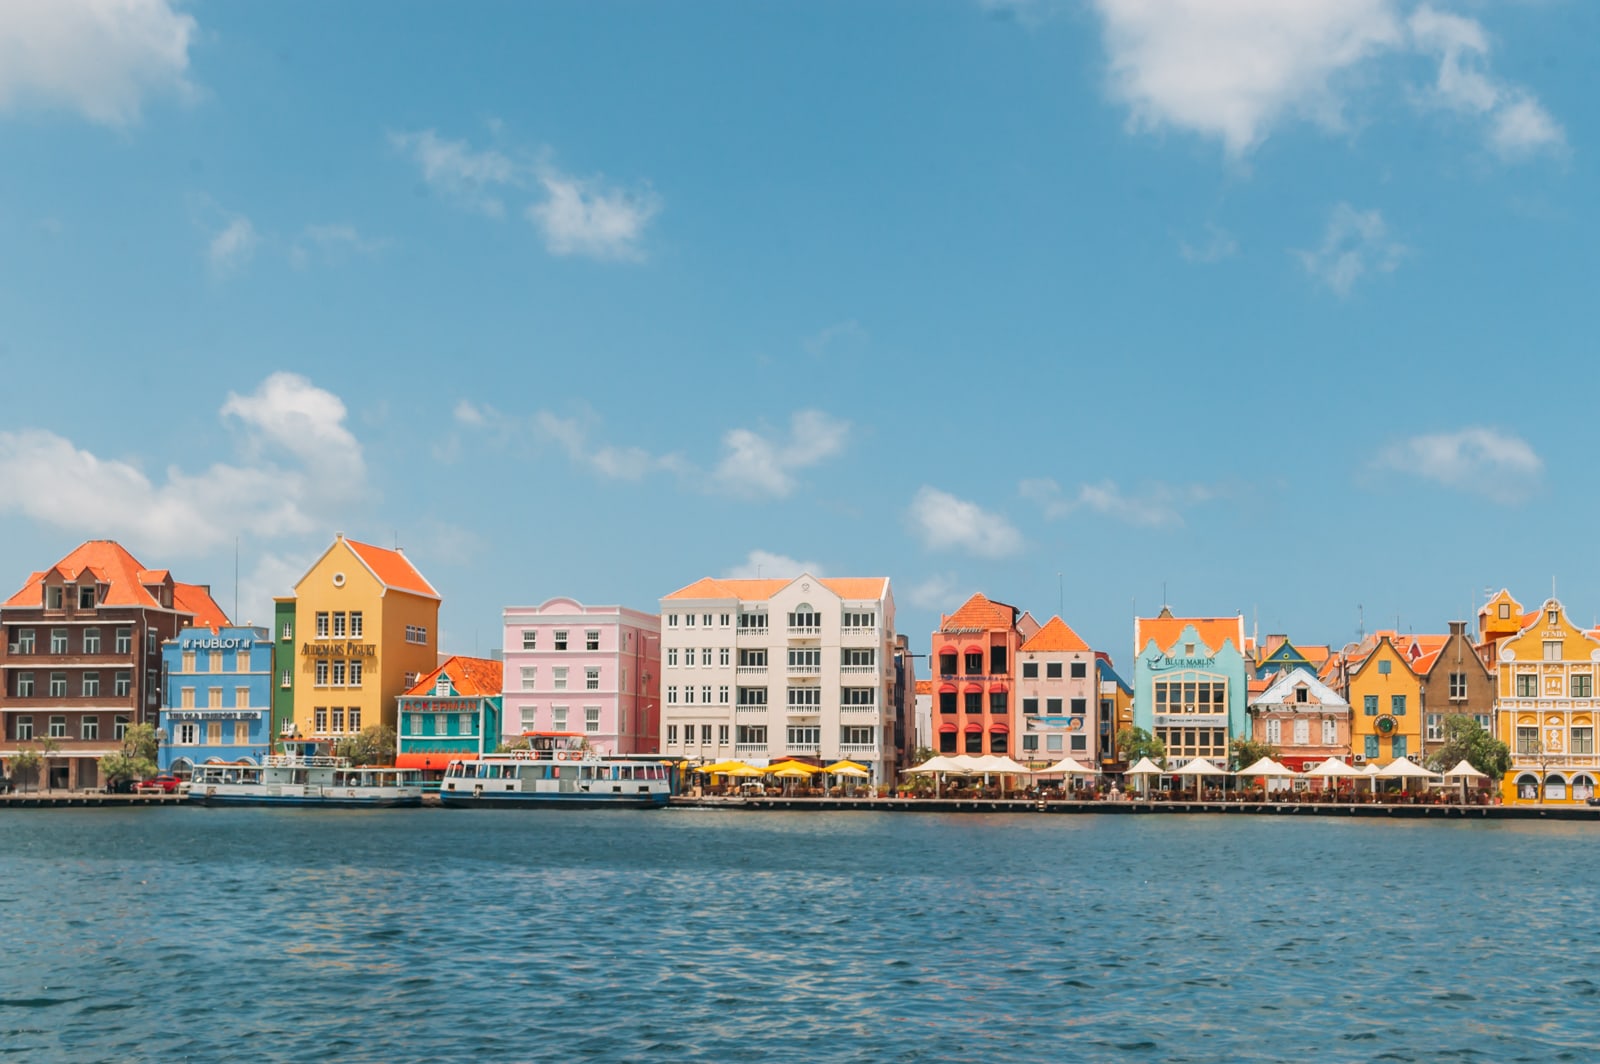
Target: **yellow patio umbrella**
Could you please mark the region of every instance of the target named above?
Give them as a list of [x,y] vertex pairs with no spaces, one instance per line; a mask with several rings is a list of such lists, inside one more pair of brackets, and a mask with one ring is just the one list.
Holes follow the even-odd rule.
[[848,759],[843,759],[825,767],[823,771],[836,774],[854,774],[848,771],[853,768],[863,774],[869,774],[867,767]]
[[808,777],[823,770],[817,767],[793,761],[785,761],[767,766],[765,771],[775,775],[787,770],[795,770],[802,776]]
[[761,777],[765,775],[762,770],[746,764],[739,763],[736,767],[727,768],[720,774],[742,778],[750,778]]
[[726,761],[699,767],[693,771],[709,774],[727,774],[736,768],[747,767],[743,761]]

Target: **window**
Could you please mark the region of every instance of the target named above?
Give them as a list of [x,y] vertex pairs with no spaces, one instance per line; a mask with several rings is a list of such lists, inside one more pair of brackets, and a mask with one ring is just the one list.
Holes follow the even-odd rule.
[[45,605],[47,609],[59,610],[63,608],[63,603],[64,589],[60,586],[46,586]]
[[599,667],[587,667],[585,671],[585,690],[599,690],[600,686],[600,671]]
[[963,656],[964,672],[968,675],[983,675],[983,658],[981,653],[968,653]]
[[725,628],[730,627],[732,614],[728,613],[723,613],[719,615],[719,627]]
[[687,704],[693,704],[695,701],[695,687],[692,685],[685,685],[683,689],[683,701]]
[[553,633],[554,649],[558,651],[566,651],[568,648],[568,630],[557,630]]
[[666,740],[668,744],[676,744],[678,740],[678,726],[674,724],[670,724],[666,727],[667,735]]
[[851,707],[864,707],[871,708],[876,706],[876,688],[866,687],[862,688],[841,688],[841,706],[846,708]]
[[1588,726],[1573,728],[1570,749],[1571,753],[1588,755],[1594,752],[1593,728]]
[[568,706],[552,706],[551,713],[552,729],[556,731],[566,731],[568,724]]
[[942,691],[939,695],[939,711],[943,714],[953,714],[957,712],[957,704],[956,693],[953,691]]
[[176,744],[190,746],[198,744],[198,725],[193,722],[185,722],[178,725],[176,736]]
[[123,715],[114,715],[113,734],[113,740],[120,741],[125,738],[130,722],[128,717]]
[[738,725],[735,732],[737,744],[748,745],[765,746],[767,742],[767,729],[765,725]]
[[802,748],[820,745],[820,728],[816,726],[788,726],[787,731],[787,743],[790,748]]
[[249,727],[249,721],[238,720],[234,722],[233,735],[233,744],[239,746],[248,745],[250,742]]
[[1309,720],[1303,719],[1298,719],[1293,722],[1293,741],[1295,745],[1304,746],[1309,744],[1309,732],[1310,724]]
[[1294,692],[1295,696],[1294,701],[1298,704],[1305,704],[1308,700],[1308,690],[1304,685],[1296,687]]
[[1337,721],[1330,719],[1326,719],[1322,721],[1322,745],[1327,746],[1332,746],[1337,745]]
[[1277,719],[1269,719],[1266,723],[1266,740],[1268,744],[1277,745],[1281,744],[1281,721]]
[[982,692],[970,691],[964,693],[964,709],[967,714],[981,714],[982,710]]
[[361,707],[353,706],[348,708],[348,726],[350,731],[358,733],[361,729]]
[[1558,661],[1562,660],[1562,640],[1548,640],[1543,642],[1543,657],[1545,661]]
[[1572,675],[1570,682],[1571,686],[1571,697],[1578,698],[1592,698],[1593,686],[1593,675],[1586,673]]
[[50,636],[50,653],[55,654],[67,654],[68,642],[68,634],[66,628],[52,628]]
[[521,690],[526,691],[533,691],[536,687],[536,681],[537,667],[533,666],[525,666],[520,669],[521,679]]
[[1062,678],[1063,672],[1062,663],[1058,662],[1051,662],[1046,664],[1046,678],[1051,679],[1058,679]]
[[1087,663],[1079,661],[1071,663],[1070,674],[1071,678],[1079,679],[1086,678]]
[[742,631],[757,633],[765,632],[768,627],[768,615],[763,611],[761,612],[741,612],[738,616],[738,628]]
[[218,721],[212,721],[207,723],[207,745],[216,746],[221,744],[222,740],[222,722]]
[[1032,715],[1038,713],[1039,699],[1036,697],[1028,697],[1023,699],[1022,704],[1022,710],[1024,714]]
[[363,637],[364,633],[363,613],[360,611],[353,611],[349,613],[349,633],[352,638],[359,638]]
[[316,638],[323,639],[327,638],[329,634],[329,613],[325,611],[320,611],[315,614],[315,634]]
[[344,707],[331,707],[331,725],[330,730],[334,732],[342,732],[345,730],[344,713]]
[[596,706],[589,706],[585,708],[585,731],[588,733],[598,733],[600,730],[600,707]]
[[737,692],[738,705],[742,707],[766,707],[768,698],[768,689],[763,687],[752,688],[748,687],[738,687]]
[[197,672],[197,654],[193,651],[183,651],[180,656],[179,671],[183,673],[192,673]]
[[1443,714],[1433,713],[1425,714],[1425,739],[1430,742],[1439,741],[1443,738]]
[[65,697],[67,692],[66,674],[62,672],[51,672],[49,676],[49,695],[54,698]]
[[332,634],[334,638],[341,639],[346,638],[347,626],[347,614],[343,611],[332,613]]
[[34,674],[30,672],[21,672],[18,674],[16,695],[20,698],[30,698],[34,696]]
[[195,708],[195,688],[192,686],[183,686],[180,691],[180,708],[189,709]]
[[820,672],[821,660],[821,649],[816,647],[790,647],[788,651],[788,667],[790,672],[807,673]]
[[405,629],[405,641],[417,645],[427,645],[428,641],[428,631],[426,627],[422,626],[407,625]]
[[802,603],[793,611],[788,614],[788,626],[790,630],[812,631],[820,629],[821,623],[821,615],[810,604]]
[[537,649],[537,630],[531,629],[525,629],[521,631],[522,645],[522,649],[532,651]]
[[1395,735],[1391,741],[1391,749],[1392,757],[1396,759],[1407,757],[1407,736],[1401,735]]
[[876,668],[876,648],[857,649],[847,648],[841,651],[841,666],[847,668]]
[[1404,716],[1407,711],[1406,706],[1407,700],[1407,696],[1403,694],[1396,694],[1391,696],[1391,713],[1396,716]]
[[48,736],[53,739],[64,739],[67,735],[66,719],[64,715],[54,715],[49,718],[48,732]]
[[674,613],[675,614],[669,614],[667,619],[669,628],[678,626],[679,620],[679,615]]
[[1063,707],[1063,700],[1060,698],[1046,698],[1046,713],[1049,715],[1061,715]]
[[1155,684],[1155,714],[1218,714],[1226,712],[1227,683],[1207,680],[1162,681]]
[[1506,620],[1510,618],[1510,605],[1507,603],[1501,603],[1498,607],[1498,619]]
[[701,662],[702,666],[707,667],[711,666],[712,662],[712,648],[702,648],[701,653]]
[[842,627],[846,629],[870,629],[875,627],[875,611],[845,611],[842,615]]
[[719,695],[718,700],[719,704],[726,705],[729,703],[729,698],[730,688],[726,685],[718,687]]
[[820,688],[812,687],[790,687],[787,692],[788,706],[791,710],[814,711],[820,707]]
[[1539,743],[1537,726],[1517,726],[1516,731],[1516,753],[1530,755],[1538,752]]
[[84,672],[82,679],[82,695],[87,698],[98,697],[100,693],[100,682],[99,673],[95,671]]
[[730,648],[723,647],[719,649],[719,666],[725,667],[730,664]]
[[1448,679],[1449,687],[1449,700],[1454,701],[1464,701],[1467,697],[1467,674],[1463,672],[1451,672]]
[[351,687],[361,687],[363,680],[363,662],[356,660],[348,662],[348,679],[347,684]]
[[1083,698],[1072,698],[1070,705],[1070,711],[1074,716],[1085,715],[1087,711],[1087,699]]
[[705,704],[710,704],[712,699],[712,688],[709,684],[701,687],[701,701]]
[[1074,753],[1087,751],[1087,736],[1083,734],[1080,733],[1071,735],[1071,749]]
[[[412,736],[418,736],[422,734],[422,714],[413,712],[406,715],[404,729],[405,733]],[[527,726],[524,722],[525,730]]]
[[132,650],[132,627],[120,627],[115,630],[114,643],[114,653],[121,655],[130,654]]
[[537,706],[521,706],[520,713],[520,729],[525,732],[537,729]]
[[696,616],[691,613],[684,615],[685,619],[685,627],[691,627],[695,626],[696,620]]
[[556,690],[566,690],[568,678],[568,667],[554,667],[552,671],[553,673],[553,688]]
[[730,730],[729,725],[723,724],[718,726],[718,736],[717,740],[719,745],[727,745],[729,741]]
[[332,685],[341,687],[345,686],[346,680],[346,662],[342,660],[336,660],[331,663],[331,681]]
[[35,631],[31,628],[22,628],[17,630],[16,647],[16,653],[30,655],[35,652]]
[[16,717],[15,731],[17,741],[29,741],[33,739],[33,719],[30,714]]
[[461,713],[456,715],[457,734],[464,736],[471,735],[476,733],[476,725],[475,715],[468,713]]
[[586,630],[585,635],[585,640],[586,650],[591,651],[598,651],[600,648],[600,634],[599,630]]
[[1039,748],[1039,738],[1038,734],[1033,733],[1023,734],[1022,741],[1022,749],[1024,753],[1031,753],[1036,752]]
[[667,704],[678,704],[678,686],[672,685],[667,687],[667,695],[666,700]]
[[677,667],[679,654],[677,648],[668,648],[667,653],[667,658],[666,665],[673,667]]
[[115,697],[128,697],[131,693],[131,673],[127,671],[119,671],[114,674],[113,693]]
[[288,689],[292,687],[292,670],[288,669],[284,669],[281,674],[280,681],[280,687],[283,689]]
[[1378,716],[1378,696],[1373,694],[1363,696],[1363,711],[1365,716]]
[[1364,737],[1364,755],[1367,760],[1375,760],[1379,758],[1379,738],[1375,735],[1368,735]]
[[854,746],[875,746],[877,741],[876,736],[876,728],[868,726],[847,726],[841,728],[841,743]]
[[281,639],[286,642],[293,639],[291,622],[285,621],[281,627]]
[[78,589],[77,603],[79,609],[91,609],[95,607],[96,588],[92,585],[87,586],[80,586]]
[[1537,673],[1518,673],[1515,678],[1516,686],[1516,695],[1520,698],[1534,698],[1538,696],[1538,688]]
[[1004,715],[1008,710],[1008,696],[1007,692],[999,691],[992,691],[990,694],[990,713],[998,715]]
[[83,642],[83,653],[88,654],[99,654],[101,650],[101,636],[99,627],[92,627],[84,629]]
[[327,686],[329,674],[329,662],[326,660],[317,660],[314,665],[314,686],[321,687]]
[[1038,677],[1038,662],[1024,662],[1022,665],[1022,678],[1027,679],[1034,679]]
[[712,740],[712,724],[702,724],[700,727],[700,741],[705,744],[710,744]]
[[223,689],[220,687],[210,687],[208,690],[208,697],[207,708],[221,708],[223,703]]
[[1392,668],[1392,662],[1386,658],[1378,662],[1378,673],[1381,675],[1387,675],[1391,674]]

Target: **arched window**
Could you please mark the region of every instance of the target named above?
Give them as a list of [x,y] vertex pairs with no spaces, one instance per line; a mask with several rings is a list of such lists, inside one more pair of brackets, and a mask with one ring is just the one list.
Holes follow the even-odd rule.
[[1566,779],[1558,774],[1552,773],[1545,778],[1544,785],[1544,796],[1547,801],[1564,801],[1567,797]]
[[1594,778],[1587,773],[1579,773],[1572,778],[1572,800],[1577,801],[1586,801],[1594,796]]
[[1537,776],[1531,773],[1522,773],[1516,780],[1517,795],[1519,799],[1537,800],[1539,783]]

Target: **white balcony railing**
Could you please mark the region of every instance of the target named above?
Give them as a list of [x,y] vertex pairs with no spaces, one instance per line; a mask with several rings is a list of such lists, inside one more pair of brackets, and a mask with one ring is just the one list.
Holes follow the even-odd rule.
[[876,714],[878,711],[878,706],[874,704],[845,704],[840,706],[840,713],[869,714]]
[[821,671],[821,665],[789,663],[787,666],[787,674],[798,676],[820,675]]
[[879,753],[879,745],[875,743],[862,744],[854,743],[841,743],[839,749],[842,757],[859,757],[876,758]]
[[820,625],[790,625],[787,630],[790,636],[815,636],[820,635],[821,630]]
[[763,714],[768,711],[769,706],[765,704],[740,704],[735,707],[737,713],[744,714],[758,713]]
[[765,756],[768,750],[768,745],[765,743],[751,744],[747,743],[737,743],[735,746],[735,755],[740,757],[759,756]]
[[876,665],[842,665],[839,670],[842,675],[869,675],[874,674],[878,671]]
[[767,665],[740,665],[735,668],[738,675],[766,675],[768,670]]
[[786,745],[786,752],[791,755],[817,755],[820,751],[820,742],[810,743],[799,743],[791,742]]

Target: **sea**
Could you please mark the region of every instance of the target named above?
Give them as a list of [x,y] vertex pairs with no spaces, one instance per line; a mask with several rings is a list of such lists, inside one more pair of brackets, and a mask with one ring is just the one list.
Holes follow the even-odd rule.
[[1600,1060],[1600,825],[1509,821],[1399,821],[1185,815],[952,815],[848,812],[467,810],[328,811],[182,808],[0,810],[0,1060],[40,1061],[1432,1061]]

